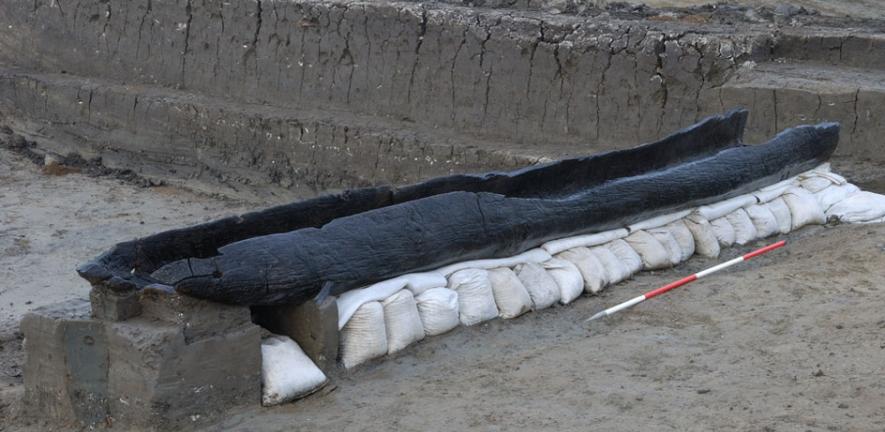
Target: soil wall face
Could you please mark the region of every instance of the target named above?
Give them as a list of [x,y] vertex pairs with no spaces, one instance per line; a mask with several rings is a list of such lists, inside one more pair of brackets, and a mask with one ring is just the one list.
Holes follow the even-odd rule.
[[[102,156],[113,163],[168,177],[204,177],[211,182],[251,186],[267,184],[296,195],[381,182],[399,183],[464,170],[508,168],[542,158],[629,146],[657,138],[705,115],[740,105],[751,108],[749,139],[756,142],[789,125],[827,120],[851,121],[860,126],[864,107],[853,103],[844,119],[805,106],[820,93],[814,85],[782,96],[757,78],[731,83],[745,69],[782,58],[818,64],[860,66],[880,74],[883,55],[871,55],[882,42],[872,36],[808,30],[809,36],[762,25],[736,26],[580,16],[508,9],[477,9],[438,3],[244,0],[147,0],[15,1],[0,10],[0,26],[10,30],[0,34],[0,60],[16,70],[3,73],[2,108],[23,132],[35,132],[64,147]],[[837,99],[862,99],[874,107],[882,94],[875,85],[870,97],[856,98],[861,87],[848,85]],[[870,121],[870,126],[848,127],[850,144],[855,134],[865,140],[879,132]],[[314,140],[303,137],[323,128],[333,131]],[[383,161],[395,161],[399,169],[377,170]],[[864,142],[857,143],[863,153],[878,153]]]
[[740,59],[768,50],[767,41],[753,36],[702,35],[679,29],[654,29],[640,22],[592,21],[570,16],[539,18],[537,14],[400,3],[349,3],[330,1],[257,1],[85,0],[78,2],[16,2],[1,19],[16,30],[4,36],[6,62],[33,68],[179,88],[246,101],[291,106],[332,107],[411,120],[439,127],[465,128],[499,136],[572,142],[606,140],[642,142],[691,123],[704,108],[698,106],[699,93],[719,83]]

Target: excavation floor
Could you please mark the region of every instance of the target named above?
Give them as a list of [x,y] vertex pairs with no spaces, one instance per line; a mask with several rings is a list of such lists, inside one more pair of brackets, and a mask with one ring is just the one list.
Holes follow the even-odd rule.
[[[809,227],[787,236],[789,247],[639,306],[632,311],[588,326],[581,322],[593,313],[673,279],[711,265],[714,261],[696,258],[674,270],[642,274],[595,297],[584,297],[567,307],[557,307],[508,321],[498,320],[423,341],[400,354],[335,378],[334,386],[297,403],[272,409],[251,408],[218,419],[225,430],[260,431],[295,430],[616,430],[880,430],[885,428],[885,362],[885,225]],[[0,238],[0,324],[0,417],[15,416],[15,404],[21,393],[21,342],[15,333],[18,319],[30,308],[67,298],[87,296],[88,286],[72,272],[77,263],[118,241],[159,230],[246,210],[239,204],[166,188],[142,188],[110,178],[93,178],[78,174],[50,177],[19,156],[0,149],[0,203],[3,234]],[[881,165],[838,159],[836,169],[869,190],[885,191]],[[45,426],[2,423],[0,430],[43,430]],[[728,250],[723,260],[766,243],[762,242]]]
[[[599,297],[582,298],[569,306],[533,313],[511,321],[495,321],[425,341],[399,355],[358,370],[336,381],[337,389],[285,407],[236,413],[222,423],[226,430],[556,430],[657,431],[760,430],[773,431],[880,430],[885,428],[885,330],[885,225],[804,229],[787,237],[788,248],[718,276],[704,280],[615,317],[585,325],[582,321],[606,305],[613,305],[681,276],[713,264],[712,260],[694,259],[675,270],[645,274],[607,291]],[[765,243],[729,250],[726,259]]]

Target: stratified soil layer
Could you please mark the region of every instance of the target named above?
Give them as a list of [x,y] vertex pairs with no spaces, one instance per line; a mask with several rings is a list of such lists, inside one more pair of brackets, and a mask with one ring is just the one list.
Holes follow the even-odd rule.
[[650,141],[714,113],[741,106],[752,110],[747,137],[756,143],[791,125],[829,121],[843,123],[840,154],[879,159],[885,89],[885,39],[882,22],[869,18],[836,18],[797,8],[697,7],[664,10],[620,5],[598,7],[579,2],[482,3],[480,7],[449,3],[244,0],[172,1],[84,0],[71,4],[53,1],[15,2],[0,12],[0,49],[0,102],[7,124],[51,152],[75,152],[115,168],[132,169],[143,176],[256,201],[283,201],[331,190],[382,183],[399,184],[455,172],[513,168],[549,158],[626,147]]

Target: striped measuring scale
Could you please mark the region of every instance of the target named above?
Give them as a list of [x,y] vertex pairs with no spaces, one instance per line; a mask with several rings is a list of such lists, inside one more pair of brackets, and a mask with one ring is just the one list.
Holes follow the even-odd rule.
[[594,315],[584,322],[588,322],[600,318],[608,316],[679,287],[732,266],[743,262],[784,246],[787,242],[783,240],[709,268],[663,286],[610,308],[604,310]]

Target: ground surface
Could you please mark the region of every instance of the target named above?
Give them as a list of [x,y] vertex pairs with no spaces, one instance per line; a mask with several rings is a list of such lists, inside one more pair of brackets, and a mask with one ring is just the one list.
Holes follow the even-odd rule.
[[146,188],[108,178],[93,178],[81,174],[47,175],[37,166],[21,156],[0,147],[0,419],[9,398],[3,393],[21,382],[20,337],[17,333],[19,320],[27,311],[36,307],[78,297],[88,297],[89,284],[73,271],[85,260],[102,252],[118,242],[166,229],[200,222],[243,211],[238,204],[164,187]]
[[[596,297],[581,298],[568,307],[558,307],[509,321],[497,321],[428,339],[395,356],[335,378],[335,385],[303,401],[273,409],[250,409],[231,413],[220,425],[223,429],[244,431],[321,430],[681,430],[872,431],[885,429],[885,234],[885,225],[806,228],[788,236],[788,248],[645,304],[628,313],[587,326],[581,321],[606,305],[612,305],[680,276],[711,265],[714,261],[695,258],[675,270],[643,274]],[[25,310],[47,303],[87,294],[88,286],[72,272],[77,263],[122,240],[243,210],[236,204],[167,188],[144,188],[114,180],[78,175],[50,176],[17,155],[0,150],[0,308],[4,330],[0,355],[0,418],[11,415],[21,390],[21,346],[13,330]],[[854,161],[836,161],[836,168],[869,190],[885,191],[883,167]],[[726,251],[726,259],[767,242]],[[20,426],[0,422],[0,430],[19,430]]]
[[[584,430],[633,431],[640,430],[875,431],[885,429],[885,336],[885,225],[826,228],[814,226],[788,236],[789,248],[751,262],[741,269],[702,281],[613,318],[584,325],[581,321],[606,305],[616,304],[682,275],[713,264],[711,260],[694,259],[675,270],[644,275],[611,289],[598,298],[581,298],[572,305],[530,314],[511,321],[497,321],[426,340],[396,356],[359,370],[337,381],[337,390],[280,408],[237,413],[223,423],[224,429],[241,431],[324,430]],[[726,259],[764,242],[727,251]]]

